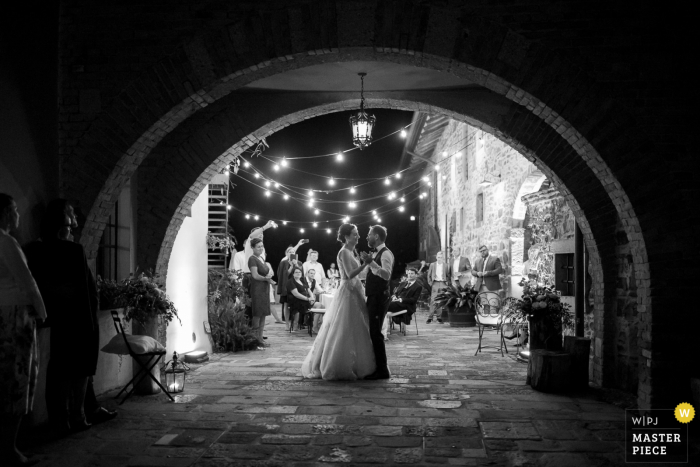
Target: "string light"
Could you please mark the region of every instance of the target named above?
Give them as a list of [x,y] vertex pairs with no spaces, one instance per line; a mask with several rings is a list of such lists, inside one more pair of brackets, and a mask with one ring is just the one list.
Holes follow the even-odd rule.
[[244,163],[244,167],[247,168],[249,168],[251,166],[250,162],[246,161]]
[[404,129],[403,128],[400,132],[400,136],[403,138],[406,138],[407,134],[406,130]]
[[260,177],[260,175],[256,172],[254,175],[254,176],[256,179]]
[[278,182],[275,182],[274,184],[275,188],[279,188],[279,186],[280,186]]
[[373,210],[371,211],[374,216],[376,216],[377,212],[376,214],[376,210]]
[[268,180],[265,181],[265,186],[268,187],[271,185],[271,182]]
[[342,152],[338,152],[336,156],[336,160],[340,162],[342,162],[344,158]]
[[230,204],[228,205],[227,206],[227,210],[231,210],[232,206]]
[[255,215],[254,218],[256,221],[259,220],[259,216],[257,215]]
[[281,166],[286,167],[287,167],[288,163],[286,158],[283,158],[281,162],[280,161]]
[[349,204],[349,208],[354,208],[356,207],[356,203],[353,201],[352,200]]
[[384,182],[385,185],[390,185],[391,182],[389,178],[387,177]]
[[329,228],[327,228],[326,231],[326,233],[330,234],[331,233],[331,229]]
[[448,155],[447,151],[443,151],[442,154],[443,157],[447,157]]
[[441,165],[437,164],[435,166],[435,171],[439,172],[440,170],[440,166]]
[[314,195],[314,194],[313,190],[308,190],[308,196],[313,197]]
[[343,218],[343,222],[345,223],[349,223],[350,222],[350,218],[346,216],[346,217]]
[[428,182],[429,180],[430,179],[426,176],[425,175],[422,179],[423,181]]
[[228,169],[227,168],[224,172],[224,173],[227,177],[230,173]]
[[404,206],[402,205],[403,206],[399,206],[398,210],[401,212],[405,211],[404,210]]
[[405,198],[403,197],[400,198],[401,203],[404,203],[405,202]]
[[410,216],[410,220],[413,221],[415,221],[415,216]]
[[284,200],[288,200],[289,198],[290,197],[286,194],[284,194],[283,198]]
[[268,197],[270,197],[270,191],[268,190],[265,191],[265,196]]
[[300,230],[300,234],[301,232],[303,234],[305,231],[304,227],[303,229],[302,227]]
[[354,194],[356,191],[354,187],[350,187],[352,188],[348,191],[352,194]]
[[462,153],[458,151],[455,155],[457,158],[461,158],[462,154]]
[[273,167],[273,168],[275,171],[279,171],[280,167],[279,164],[275,164]]
[[283,221],[283,223],[282,221],[283,225],[287,225],[287,221]]
[[317,215],[321,212],[317,209],[315,209],[314,214]]
[[402,175],[401,174],[400,172],[395,175],[396,179],[400,179]]
[[309,206],[307,207],[313,207],[314,202],[313,199],[309,201],[307,205]]
[[377,222],[380,223],[381,223],[381,218],[377,218]]
[[317,223],[315,221],[313,224],[313,227],[317,227]]
[[333,177],[331,177],[328,181],[328,182],[330,186],[334,186],[335,185],[335,181]]
[[245,217],[246,219],[250,219],[250,215],[248,214],[246,214]]

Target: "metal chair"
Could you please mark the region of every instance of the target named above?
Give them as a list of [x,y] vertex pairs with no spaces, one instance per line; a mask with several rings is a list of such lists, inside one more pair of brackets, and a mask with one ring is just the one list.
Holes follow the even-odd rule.
[[125,392],[130,384],[133,386],[119,403],[119,405],[123,404],[132,394],[140,381],[147,376],[153,380],[174,403],[174,399],[170,393],[151,372],[161,359],[166,353],[165,349],[151,352],[141,353],[134,352],[126,336],[118,311],[112,309],[111,313],[117,334],[121,334],[125,342],[128,353],[132,358],[140,367],[138,372],[133,377],[121,390],[115,397],[115,399]]
[[[394,329],[394,322],[392,318],[395,316],[400,316],[407,313],[407,310],[403,310],[396,312],[387,312],[387,316],[390,320],[389,332]],[[399,332],[406,336],[406,324],[402,321],[400,324],[400,328]],[[416,329],[416,335],[419,334],[418,330],[417,319],[414,313],[413,319]]]
[[475,300],[475,318],[479,334],[479,343],[476,351],[475,356],[484,348],[494,346],[482,346],[482,340],[483,334],[486,329],[491,329],[496,331],[499,335],[499,339],[501,343],[500,347],[494,347],[501,351],[502,357],[504,347],[507,354],[507,348],[501,332],[501,327],[503,320],[501,305],[501,300],[497,292],[484,291],[478,294]]
[[502,302],[502,314],[503,318],[501,326],[501,333],[504,340],[511,340],[515,339],[516,353],[516,359],[521,362],[527,362],[529,358],[529,351],[523,349],[525,340],[529,331],[529,324],[528,320],[517,313],[517,298],[509,297]]

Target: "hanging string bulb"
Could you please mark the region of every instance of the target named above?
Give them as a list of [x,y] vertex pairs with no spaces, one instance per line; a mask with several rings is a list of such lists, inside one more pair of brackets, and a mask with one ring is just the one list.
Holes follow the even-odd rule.
[[247,168],[249,168],[251,166],[250,162],[246,160],[244,163],[244,167]]
[[396,179],[401,179],[402,174],[400,172],[395,175]]
[[274,164],[273,168],[275,171],[279,171],[280,167],[279,164]]
[[286,157],[282,159],[280,163],[282,167],[287,167],[288,163],[287,159],[286,158]]
[[265,181],[265,186],[268,187],[270,186],[271,182],[268,180]]
[[321,212],[317,209],[315,209],[314,214],[317,215]]
[[330,186],[334,186],[335,185],[335,181],[333,177],[331,177],[328,181],[328,182]]
[[342,152],[338,152],[336,156],[336,161],[341,162],[344,160],[344,157]]
[[283,198],[284,200],[288,200],[289,198],[290,197],[286,194],[284,194]]
[[390,185],[391,182],[389,178],[387,177],[384,182],[385,185]]
[[246,214],[245,217],[246,219],[250,219],[250,215],[248,214]]
[[257,171],[254,175],[254,176],[256,179],[260,178],[259,172],[258,174]]
[[351,209],[356,207],[356,203],[354,201],[350,201],[348,205]]
[[355,187],[351,187],[351,189],[349,190],[351,194],[354,194],[356,192]]
[[404,129],[403,128],[400,132],[401,139],[402,138],[406,138],[407,134],[406,130]]
[[317,223],[315,221],[313,224],[313,227],[317,227]]

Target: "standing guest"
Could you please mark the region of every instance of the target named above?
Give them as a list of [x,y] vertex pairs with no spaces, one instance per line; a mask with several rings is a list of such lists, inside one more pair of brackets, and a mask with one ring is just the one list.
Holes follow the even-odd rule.
[[413,267],[408,267],[406,271],[407,279],[405,282],[401,282],[392,296],[388,309],[388,313],[394,313],[406,310],[406,313],[392,317],[387,316],[382,330],[385,340],[388,340],[388,331],[390,324],[390,319],[393,319],[394,323],[398,324],[402,327],[411,323],[412,316],[416,310],[416,305],[422,291],[422,287],[417,280],[417,269]]
[[256,238],[260,239],[262,242],[264,235],[264,231],[270,228],[275,228],[278,226],[274,221],[270,220],[264,226],[260,227],[253,228],[250,233],[244,245],[245,258],[243,264],[245,265],[243,271],[246,272],[250,272],[248,268],[249,266],[249,259],[253,254],[253,249],[252,240]]
[[16,442],[22,417],[32,409],[39,366],[39,354],[36,339],[36,319],[42,320],[47,318],[44,304],[37,285],[28,268],[25,256],[16,240],[8,232],[18,228],[20,216],[14,199],[6,194],[0,192],[0,343],[0,443],[0,459],[15,465],[29,465],[27,458],[17,449]]
[[272,269],[262,258],[264,248],[263,241],[259,238],[253,238],[250,243],[252,248],[253,254],[248,261],[248,266],[250,270],[251,280],[250,291],[252,314],[252,325],[253,331],[262,345],[263,342],[263,333],[266,317],[270,315],[269,286],[277,284],[272,279],[273,274]]
[[491,255],[487,247],[483,245],[479,247],[480,258],[476,259],[472,274],[477,278],[473,289],[479,292],[489,291],[498,292],[501,288],[501,284],[499,275],[505,272],[498,257]]
[[229,270],[234,271],[241,271],[244,273],[248,273],[250,272],[247,265],[245,248],[248,246],[249,241],[247,238],[244,242],[244,249],[235,253],[231,261],[229,266]]
[[288,300],[290,311],[289,326],[290,331],[294,329],[297,322],[297,330],[302,323],[307,310],[311,308],[315,302],[314,296],[310,291],[306,282],[303,278],[303,271],[301,267],[295,266],[292,272],[292,278],[287,282],[288,296]]
[[435,316],[439,324],[443,322],[441,315],[437,315],[435,300],[438,293],[441,289],[445,288],[447,284],[447,280],[450,276],[450,265],[444,262],[444,256],[442,251],[439,251],[436,256],[436,262],[430,265],[428,273],[428,283],[431,289],[430,306],[430,313],[426,324],[430,324]]
[[[275,288],[272,284],[269,287],[269,295],[271,307],[270,308],[271,313],[275,320],[275,323],[281,324],[283,321],[279,315],[276,308],[272,305],[276,303],[274,294],[275,292]],[[270,270],[272,271],[272,266],[267,260],[266,250],[263,247],[263,252],[261,257]],[[268,339],[265,336],[264,339]]]
[[468,258],[461,256],[461,251],[459,247],[453,247],[452,252],[451,268],[452,274],[452,282],[455,286],[459,285],[463,287],[466,285],[469,280],[468,276],[471,269],[471,265]]
[[340,279],[340,274],[338,269],[337,268],[335,263],[331,263],[329,268],[327,272],[327,276],[333,285],[337,284]]
[[287,288],[287,281],[290,275],[290,255],[294,255],[299,247],[308,241],[302,239],[298,241],[297,246],[289,245],[285,252],[285,257],[281,260],[277,270],[277,274],[278,282],[276,291],[280,298],[282,317],[282,321],[288,321],[289,310],[286,306],[288,301]]
[[316,269],[316,278],[320,280],[324,277],[325,272],[322,264],[318,262],[318,251],[310,249],[308,253],[307,260],[303,265],[304,276],[308,273],[309,269]]
[[50,348],[50,358],[47,370],[46,399],[49,421],[58,434],[88,429],[91,425],[86,416],[99,409],[96,400],[88,402],[87,411],[85,406],[89,380],[96,372],[99,349],[99,330],[97,320],[98,297],[97,288],[82,245],[72,242],[72,230],[77,224],[72,206],[65,199],[57,199],[50,202],[41,223],[41,240],[33,242],[26,247],[28,264],[36,279],[50,317],[48,323],[51,329]]

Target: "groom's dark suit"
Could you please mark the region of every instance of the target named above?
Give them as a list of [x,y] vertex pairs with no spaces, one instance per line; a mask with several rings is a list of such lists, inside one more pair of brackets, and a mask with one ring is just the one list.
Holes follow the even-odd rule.
[[[365,293],[367,297],[367,306],[369,315],[370,335],[372,341],[376,363],[376,374],[389,374],[383,334],[381,330],[386,314],[389,296],[389,281],[372,272],[371,267],[367,273],[365,285]],[[377,253],[374,257],[374,262],[382,268],[382,256],[392,257],[391,252],[384,246]],[[389,275],[391,274],[392,264],[389,268]]]

